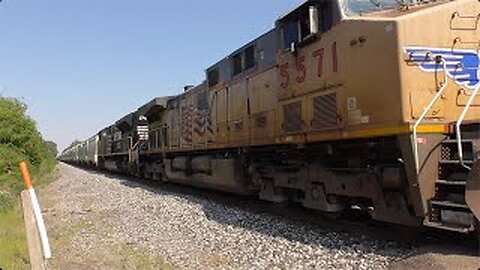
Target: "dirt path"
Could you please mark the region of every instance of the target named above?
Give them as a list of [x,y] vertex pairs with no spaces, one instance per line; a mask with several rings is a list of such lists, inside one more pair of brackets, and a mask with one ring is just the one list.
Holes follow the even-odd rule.
[[49,263],[50,269],[268,269],[470,269],[480,268],[480,261],[471,248],[450,245],[420,246],[415,247],[392,241],[377,239],[364,230],[346,232],[342,230],[334,231],[326,227],[305,225],[267,214],[251,213],[235,207],[223,205],[202,197],[149,187],[130,182],[120,177],[87,171],[61,164],[59,168],[59,179],[39,192],[53,249],[54,257]]
[[59,165],[59,179],[55,182],[40,191],[40,197],[43,205],[45,218],[53,251],[53,258],[49,263],[49,269],[67,270],[102,269],[173,269],[171,265],[167,264],[161,255],[153,254],[143,247],[139,247],[127,241],[118,238],[111,233],[113,223],[117,222],[118,214],[110,209],[102,209],[97,198],[103,194],[94,192],[95,186],[91,186],[89,182],[94,179],[94,175],[66,165]]

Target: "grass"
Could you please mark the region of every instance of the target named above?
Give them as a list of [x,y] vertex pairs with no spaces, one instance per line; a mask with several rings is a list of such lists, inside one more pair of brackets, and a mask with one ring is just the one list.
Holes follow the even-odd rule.
[[[18,188],[13,189],[0,188],[0,269],[29,269],[29,261],[28,250],[21,205],[19,197]],[[55,166],[55,162],[46,162],[32,171],[32,176],[36,186],[42,186],[51,182],[55,179],[53,171]],[[18,174],[9,179],[10,182],[17,181],[23,183]]]
[[206,256],[206,264],[214,268],[221,268],[228,264],[229,262],[229,260],[222,256],[217,254],[210,254]]
[[173,266],[165,262],[162,256],[152,256],[147,253],[147,251],[140,249],[136,249],[126,245],[122,245],[120,249],[120,257],[122,258],[120,262],[120,269],[127,269],[158,270],[173,270],[174,268]]
[[20,208],[20,205],[19,205],[10,210],[0,213],[0,268],[7,269],[28,269],[29,265],[28,250],[25,237],[25,230],[22,216]]

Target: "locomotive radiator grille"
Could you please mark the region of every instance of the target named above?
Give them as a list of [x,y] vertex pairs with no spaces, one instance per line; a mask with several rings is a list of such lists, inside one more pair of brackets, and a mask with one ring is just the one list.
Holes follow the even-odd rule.
[[318,130],[334,129],[338,127],[337,99],[336,93],[331,93],[329,94],[323,95],[315,97],[312,102],[313,104],[313,119],[311,123],[312,128]]
[[302,115],[302,105],[301,101],[296,101],[298,102],[294,102],[287,104],[286,103],[283,107],[284,125],[283,123],[285,133],[286,132],[298,132],[303,130],[304,122],[303,124]]

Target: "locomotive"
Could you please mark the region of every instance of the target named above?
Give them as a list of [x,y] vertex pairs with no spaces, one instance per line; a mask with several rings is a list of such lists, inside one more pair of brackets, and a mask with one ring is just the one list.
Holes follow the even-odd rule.
[[257,195],[260,199],[278,203],[291,202],[326,213],[341,213],[351,208],[359,209],[369,214],[374,220],[411,226],[423,226],[466,234],[477,232],[480,215],[480,101],[479,93],[480,2],[476,0],[399,1],[395,0],[307,0],[277,20],[273,28],[206,69],[204,83],[186,87],[181,95],[156,98],[84,141],[65,150],[60,157],[62,161],[117,172],[131,174],[155,181],[171,182],[245,195]]

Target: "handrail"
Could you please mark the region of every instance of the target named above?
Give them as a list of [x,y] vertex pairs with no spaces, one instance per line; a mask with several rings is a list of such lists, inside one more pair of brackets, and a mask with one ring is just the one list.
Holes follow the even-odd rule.
[[435,96],[432,100],[424,110],[422,114],[417,120],[415,124],[413,129],[414,149],[414,154],[416,170],[417,174],[419,174],[420,170],[419,152],[418,145],[418,128],[422,122],[428,114],[430,110],[437,101],[442,95],[448,84],[448,75],[446,61],[442,58],[438,58],[437,62],[439,62],[443,64],[444,74],[444,83]]
[[138,141],[128,150],[129,156],[129,162],[137,161],[135,157],[135,160],[133,159],[134,151],[138,150],[136,149],[139,144],[142,141]]
[[463,154],[462,138],[461,133],[461,126],[465,118],[467,113],[471,106],[480,89],[480,87],[477,87],[473,92],[468,101],[461,115],[456,124],[457,148],[458,147],[459,158],[461,165],[465,168],[471,171],[471,167],[465,165]]

